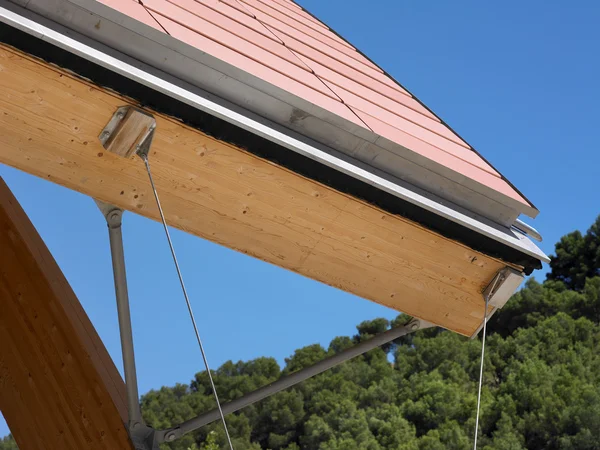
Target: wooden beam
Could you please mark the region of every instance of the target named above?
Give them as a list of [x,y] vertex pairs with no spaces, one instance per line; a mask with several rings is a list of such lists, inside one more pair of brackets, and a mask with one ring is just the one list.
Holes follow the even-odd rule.
[[21,450],[46,449],[132,449],[124,424],[127,420],[124,384],[113,362],[71,288],[34,227],[2,179],[0,180],[0,292],[0,408]]
[[[466,335],[471,335],[481,322],[483,304],[481,293],[504,263],[434,233],[408,220],[391,214],[208,136],[172,118],[155,113],[157,125],[150,160],[168,222],[175,227],[352,293]],[[136,103],[6,46],[0,48],[0,161],[27,172],[153,219],[158,216],[143,164],[138,158],[125,159],[105,151],[97,137],[118,106]]]

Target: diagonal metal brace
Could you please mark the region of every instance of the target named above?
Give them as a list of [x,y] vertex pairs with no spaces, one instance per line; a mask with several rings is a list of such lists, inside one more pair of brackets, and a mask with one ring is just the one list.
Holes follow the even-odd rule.
[[[158,450],[159,444],[172,441],[219,419],[224,415],[232,413],[310,378],[344,362],[420,329],[434,327],[431,323],[418,319],[414,319],[404,326],[392,329],[308,367],[284,377],[270,384],[222,406],[221,411],[217,409],[204,413],[173,428],[165,430],[155,430],[144,424],[139,403],[130,314],[121,228],[121,220],[123,212],[120,208],[95,200],[108,224],[116,292],[125,377],[126,381],[129,418],[129,434],[136,449],[145,450]],[[136,154],[144,160],[154,189],[148,161],[148,155],[156,128],[156,122],[153,116],[140,109],[128,105],[118,108],[99,135],[100,142],[107,151],[128,158]],[[160,210],[160,204],[155,190],[156,199]]]
[[[160,443],[171,442],[191,432],[220,419],[221,415],[218,409],[211,410],[170,429],[162,430],[155,430],[145,424],[142,418],[137,383],[129,302],[127,287],[121,225],[123,210],[115,206],[96,200],[98,206],[106,219],[109,231],[121,339],[128,405],[129,420],[128,427],[129,433],[136,450],[158,450]],[[301,370],[281,378],[274,382],[230,402],[222,405],[222,413],[227,415],[293,386],[355,357],[416,331],[433,327],[431,323],[418,319],[414,319],[402,327],[394,328]],[[140,156],[146,155],[152,141],[154,127],[151,122],[145,133],[139,135],[140,139],[128,142],[123,148],[131,149]],[[112,120],[115,122],[124,118],[123,114],[118,117],[120,109]]]
[[95,199],[97,205],[105,218],[108,226],[117,306],[125,379],[128,411],[128,422],[127,426],[131,440],[136,450],[158,450],[158,444],[154,442],[155,433],[153,429],[145,425],[141,413],[138,390],[129,302],[126,275],[122,234],[121,230],[123,210],[117,207]]
[[98,206],[105,217],[108,227],[116,298],[124,369],[127,394],[129,428],[133,427],[137,423],[143,423],[140,409],[134,353],[133,340],[128,293],[122,235],[121,229],[123,210],[115,206],[96,200]]
[[[154,430],[143,422],[140,407],[133,347],[133,341],[125,269],[121,224],[123,210],[115,206],[96,200],[96,201],[108,224],[116,292],[123,358],[127,392],[129,418],[128,431],[136,450],[158,450],[160,443],[171,442],[191,432],[220,419],[219,409],[215,409],[202,414],[175,427],[165,430]],[[223,405],[222,410],[225,415],[230,414],[293,386],[351,359],[416,331],[433,327],[431,323],[418,319],[413,319],[406,325],[389,330],[308,367],[281,378],[270,384]]]
[[[418,319],[414,319],[404,326],[394,328],[321,361],[311,366],[281,378],[274,382],[230,402],[222,405],[222,412],[227,415],[293,386],[353,358],[413,332],[424,329],[434,327],[431,323]],[[219,411],[215,409],[189,420],[174,428],[166,430],[156,431],[155,441],[159,443],[166,442],[171,442],[191,432],[220,419]]]

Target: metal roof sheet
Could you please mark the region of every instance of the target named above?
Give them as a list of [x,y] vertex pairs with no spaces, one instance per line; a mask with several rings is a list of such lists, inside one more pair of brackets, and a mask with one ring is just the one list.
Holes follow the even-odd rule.
[[[187,48],[174,45],[172,38],[159,31],[148,18],[152,18],[151,13],[141,14],[139,19],[132,19],[93,0],[27,0],[27,10],[0,0],[0,22],[22,31],[114,73],[192,107],[201,115],[203,112],[264,138],[284,148],[380,190],[383,198],[389,194],[445,220],[463,227],[541,261],[548,261],[547,256],[524,235],[508,227],[419,187],[417,183],[395,177],[344,152],[330,147],[263,115],[208,91],[181,80],[192,72],[194,82],[201,78],[210,82],[211,87],[224,88],[226,93],[237,87],[248,90],[251,85],[223,76],[224,72],[215,69],[230,70],[230,66],[219,64],[217,59],[207,55],[205,59],[190,60],[187,55],[199,56]],[[370,144],[361,150],[365,152],[396,148],[383,138],[377,140],[379,147]],[[413,176],[430,176],[423,167],[404,161]],[[489,198],[485,205],[496,213],[505,206]],[[478,194],[464,186],[458,191],[470,200]],[[398,156],[390,151],[381,157],[385,165]],[[247,77],[241,80],[261,86],[254,78]],[[323,125],[315,115],[310,118],[311,124]],[[132,9],[136,15],[144,11],[133,5]],[[158,69],[163,61],[170,72]],[[280,112],[281,103],[274,102],[276,112]],[[129,55],[119,52],[117,48],[127,51]],[[145,57],[147,62],[140,61],[140,55]],[[35,10],[44,13],[45,17],[40,16]],[[165,36],[164,42],[155,39]],[[239,91],[246,94],[257,91]]]
[[459,174],[529,207],[530,203],[489,164],[452,130],[408,92],[347,42],[296,4],[288,0],[168,0],[99,0],[104,4],[156,28],[155,24],[141,16],[140,8],[145,8],[149,14],[169,35],[266,81],[363,128],[402,146]]
[[111,47],[291,129],[414,186],[508,227],[522,212],[534,218],[538,211],[508,181],[447,125],[391,77],[342,38],[291,0],[63,0],[27,0],[27,7]]

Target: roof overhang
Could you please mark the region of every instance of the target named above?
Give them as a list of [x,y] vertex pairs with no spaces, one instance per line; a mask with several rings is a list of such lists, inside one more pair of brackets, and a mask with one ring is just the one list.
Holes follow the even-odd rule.
[[380,172],[396,181],[402,179],[410,189],[417,188],[502,225],[510,226],[521,213],[534,218],[539,211],[530,204],[526,204],[450,169],[333,113],[288,92],[198,49],[94,0],[21,0],[16,2],[68,29],[79,33],[94,42],[103,44],[115,51],[210,93],[211,100],[245,116],[252,117],[249,111],[269,120],[270,125],[281,125],[324,145],[325,151],[332,154],[334,150],[366,165],[368,171]]
[[[320,141],[294,130],[294,123],[280,124],[268,117],[293,117],[293,111],[280,111],[283,103],[275,101],[273,96],[264,97],[265,92],[222,74],[232,68],[218,67],[224,63],[194,48],[195,55],[203,57],[205,65],[183,54],[182,50],[193,51],[187,46],[160,33],[148,38],[155,30],[94,1],[80,0],[21,1],[29,8],[36,9],[45,16],[3,0],[0,4],[0,21],[123,77],[268,140],[295,153],[393,196],[426,212],[471,231],[538,261],[549,262],[548,258],[529,238],[509,227],[518,214],[517,210],[486,197],[482,204],[501,215],[504,220],[493,220],[432,193],[390,173],[368,164],[357,154],[349,155],[338,148],[362,148],[349,136],[353,130],[346,130],[346,139],[331,140],[332,126],[346,125],[338,123],[318,122],[315,108],[305,104],[307,110],[315,114],[312,132],[323,130]],[[239,94],[238,102],[253,105],[273,106],[274,110],[261,115],[226,99],[233,92]],[[464,186],[458,190],[448,189],[447,183],[443,192],[452,192],[470,200],[479,195]],[[411,176],[418,176],[422,166],[402,165],[414,169]],[[209,85],[216,88],[210,92],[200,88],[197,84]],[[191,84],[189,74],[194,74],[193,78],[203,83]],[[423,221],[408,214],[409,218],[419,222]],[[302,126],[303,132],[307,123],[305,119]],[[99,19],[103,25],[96,28]],[[430,181],[431,176],[422,175]]]

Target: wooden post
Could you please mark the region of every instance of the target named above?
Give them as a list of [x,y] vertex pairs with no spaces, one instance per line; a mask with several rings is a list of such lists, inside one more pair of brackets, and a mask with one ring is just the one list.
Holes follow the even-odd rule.
[[34,227],[2,179],[0,177],[0,408],[21,450],[48,449],[133,449],[124,425],[127,419],[124,383],[102,342],[67,281]]

